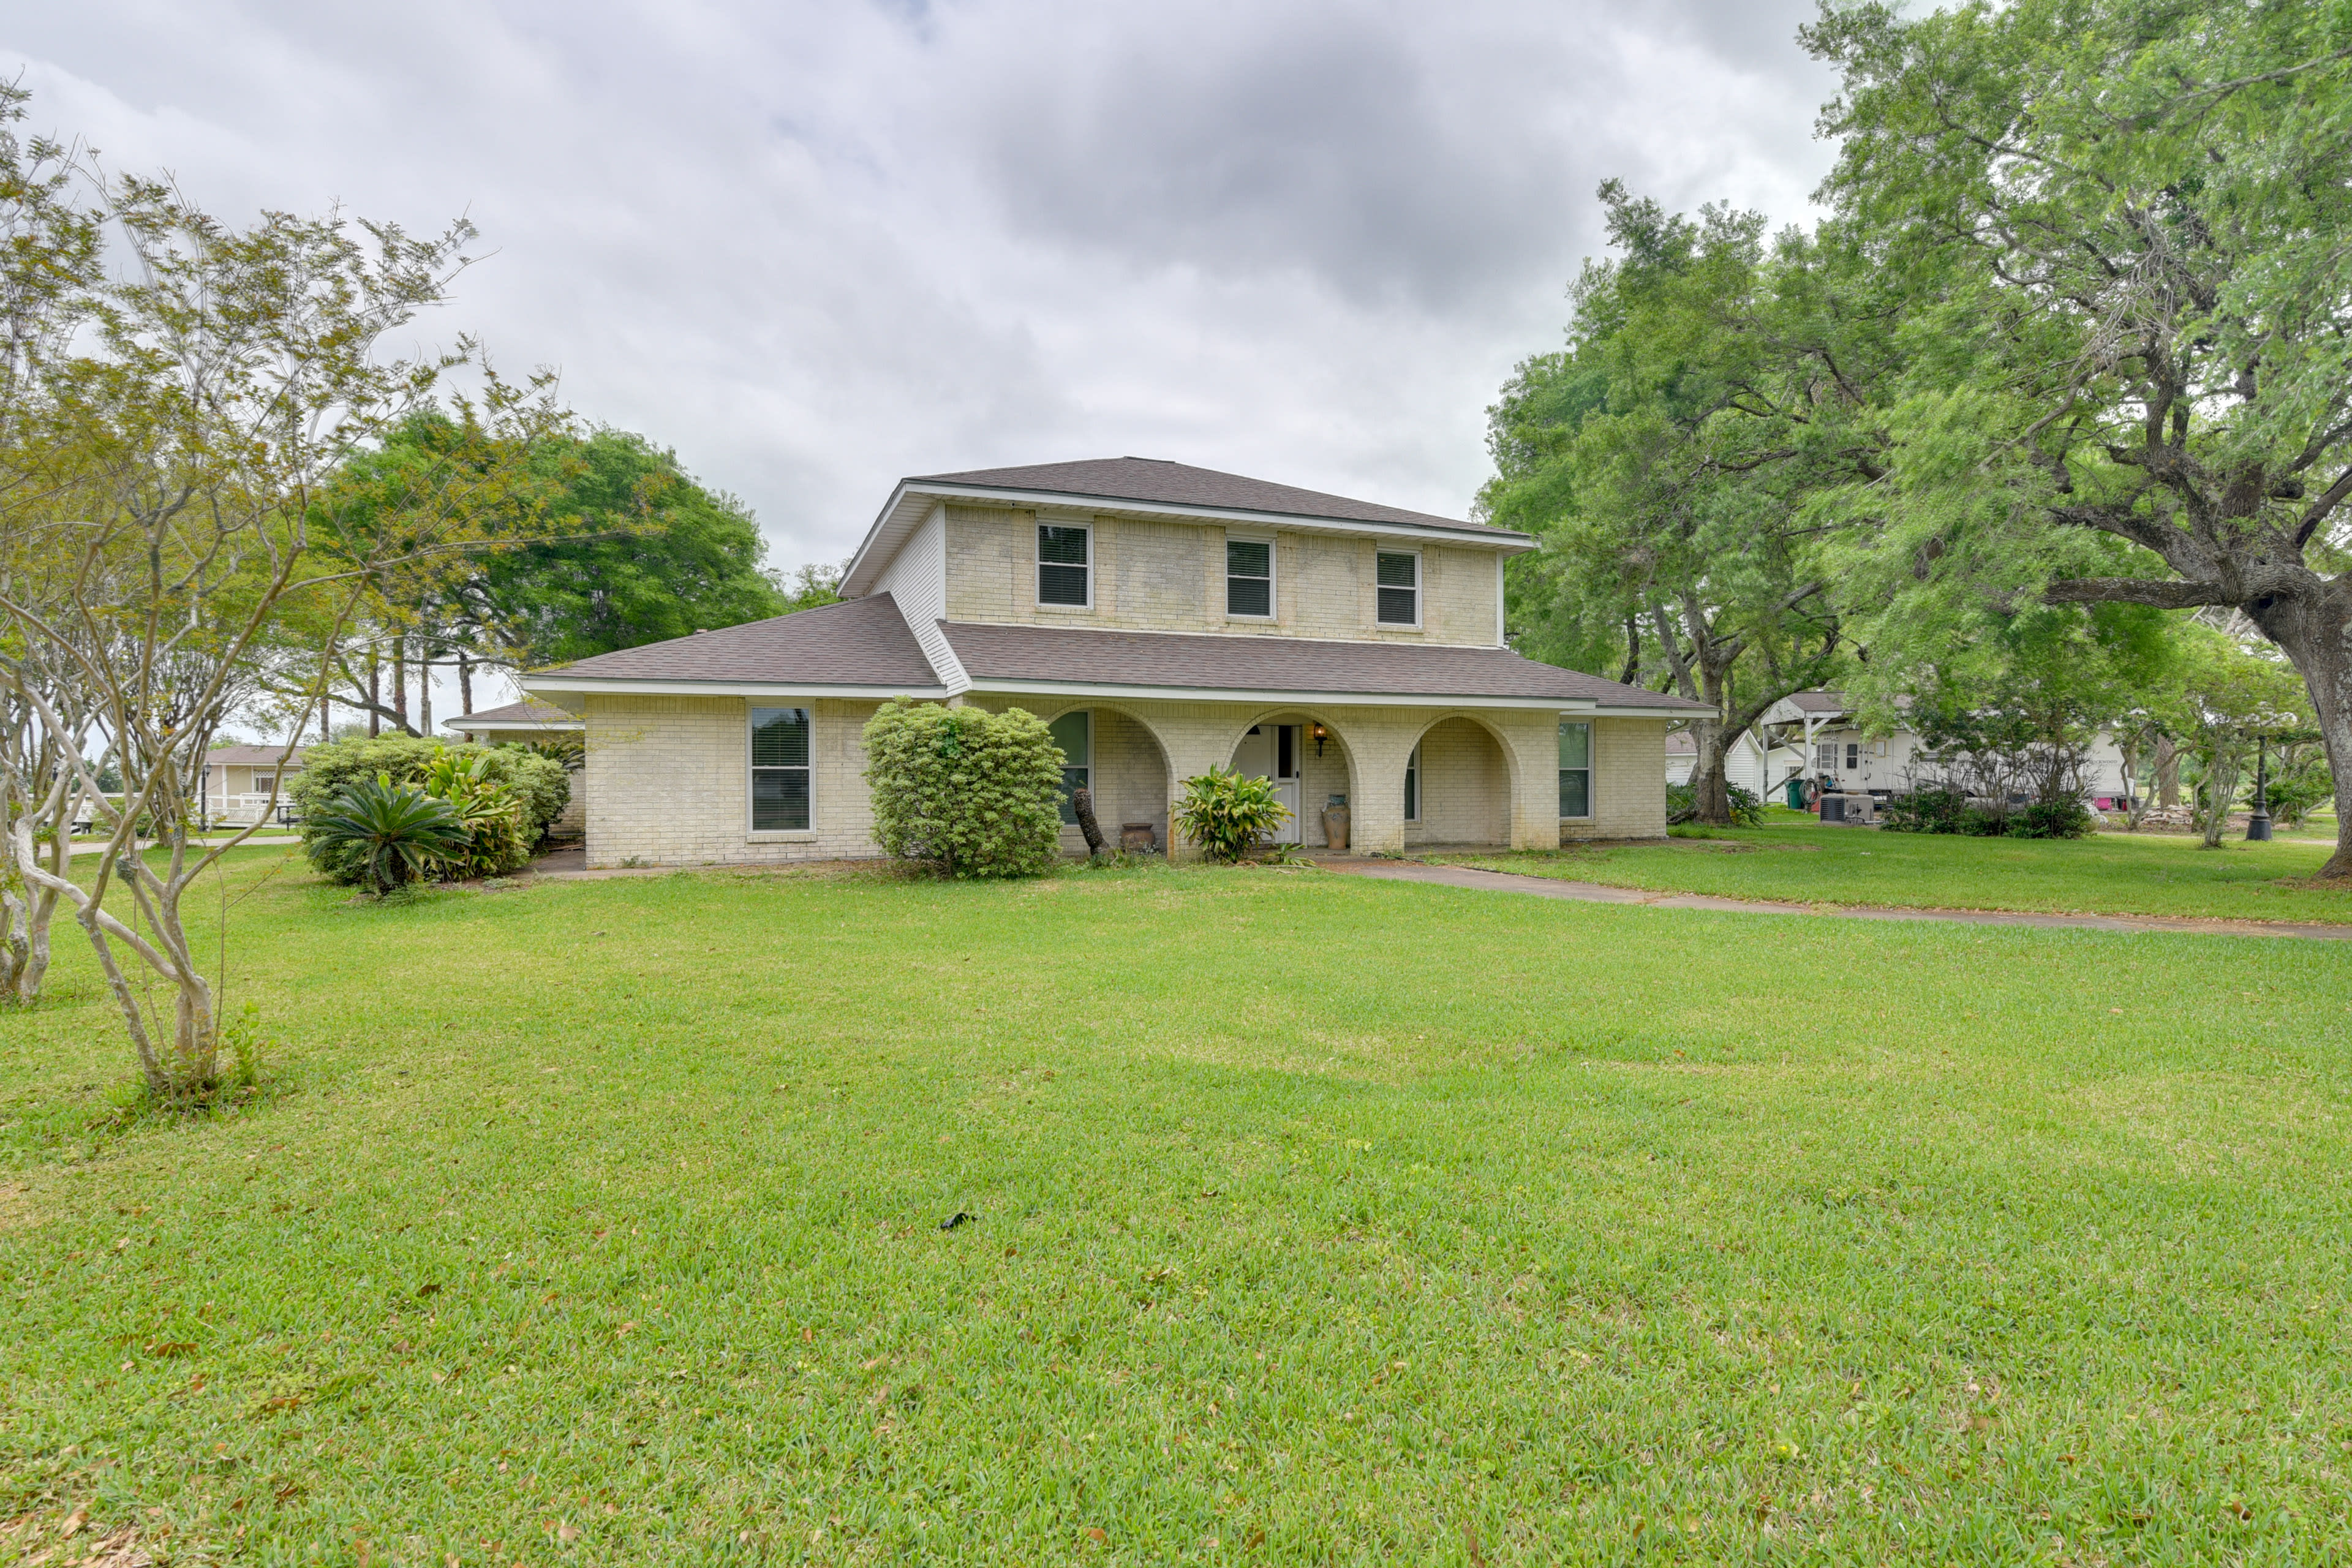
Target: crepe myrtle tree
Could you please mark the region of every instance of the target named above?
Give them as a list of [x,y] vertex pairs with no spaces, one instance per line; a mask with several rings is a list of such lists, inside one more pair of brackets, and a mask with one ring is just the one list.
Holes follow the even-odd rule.
[[[462,223],[432,238],[331,213],[313,218],[272,212],[242,231],[221,225],[163,181],[107,177],[85,163],[90,200],[105,222],[110,266],[78,293],[79,335],[40,362],[8,415],[34,436],[16,444],[23,482],[0,540],[0,686],[47,733],[95,736],[121,775],[120,800],[98,807],[103,849],[82,881],[43,864],[22,818],[9,836],[14,872],[72,907],[124,1018],[149,1091],[172,1100],[207,1095],[220,1079],[221,1022],[183,906],[191,887],[254,829],[207,846],[189,835],[205,755],[226,719],[254,699],[264,666],[299,655],[317,671],[330,667],[356,612],[383,578],[436,555],[482,549],[527,533],[531,521],[503,503],[507,476],[533,440],[564,425],[544,376],[518,388],[483,367],[473,395],[448,397],[452,374],[475,358],[471,344],[418,359],[379,355],[383,337],[446,298],[473,230]],[[325,504],[337,470],[438,394],[470,434],[446,468],[407,477],[364,510]],[[66,746],[63,769],[89,797],[102,795],[89,757]],[[57,788],[0,752],[19,797]]]
[[1888,5],[1827,5],[1806,41],[1845,75],[1822,126],[1843,147],[1822,195],[1869,278],[1903,281],[1912,359],[1887,395],[1892,447],[1884,476],[1854,489],[1848,515],[1875,525],[1850,563],[1853,599],[1889,608],[1871,631],[1874,661],[1932,649],[1943,605],[1997,598],[2236,609],[2293,663],[2333,763],[2340,839],[2321,876],[2352,879],[2352,15],[2339,5],[2244,4],[2244,0],[2018,0],[1899,14]]

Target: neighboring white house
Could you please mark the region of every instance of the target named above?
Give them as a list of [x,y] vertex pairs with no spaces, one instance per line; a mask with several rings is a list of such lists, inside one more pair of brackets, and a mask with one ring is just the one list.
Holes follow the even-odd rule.
[[[1768,710],[1759,724],[1780,749],[1791,750],[1803,759],[1802,774],[1834,791],[1889,795],[1911,789],[1924,744],[1917,733],[1902,728],[1882,736],[1866,735],[1851,714],[1841,692],[1815,690],[1796,693]],[[2127,792],[2121,756],[2110,735],[2103,732],[2093,742],[2085,779],[2088,803],[2102,811],[2115,807]]]
[[[1790,777],[1804,773],[1804,753],[1793,747],[1760,744],[1755,731],[1743,731],[1727,751],[1726,773],[1727,782],[1769,801],[1781,790]],[[1690,784],[1696,763],[1696,742],[1687,730],[1670,732],[1665,738],[1665,778],[1669,786]]]
[[303,765],[303,749],[272,745],[233,744],[215,747],[207,752],[199,792],[199,808],[210,822],[246,826],[275,812],[282,816],[291,810],[287,785]]

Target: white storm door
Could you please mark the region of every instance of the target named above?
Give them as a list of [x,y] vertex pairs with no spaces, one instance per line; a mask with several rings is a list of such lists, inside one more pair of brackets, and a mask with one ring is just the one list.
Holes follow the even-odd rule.
[[1297,773],[1298,726],[1261,725],[1255,728],[1235,748],[1234,767],[1244,775],[1265,778],[1273,784],[1275,795],[1288,811],[1288,818],[1269,837],[1269,842],[1293,844],[1302,843],[1300,816],[1300,783]]

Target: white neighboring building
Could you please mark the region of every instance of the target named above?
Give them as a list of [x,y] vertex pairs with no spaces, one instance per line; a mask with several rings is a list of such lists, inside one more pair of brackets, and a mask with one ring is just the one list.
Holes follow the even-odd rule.
[[[1802,758],[1804,777],[1823,780],[1833,790],[1885,795],[1910,789],[1915,761],[1925,747],[1916,732],[1899,729],[1884,737],[1868,737],[1853,721],[1841,693],[1819,690],[1796,693],[1769,708],[1759,723],[1775,740],[1778,755],[1792,751]],[[2086,769],[2086,800],[2102,811],[2114,808],[2127,791],[2121,755],[2109,735],[2103,731],[2094,742]]]
[[[1739,734],[1726,752],[1726,781],[1770,802],[1790,776],[1804,773],[1804,753],[1792,747],[1774,744],[1766,749],[1752,730]],[[1665,738],[1665,779],[1669,786],[1690,784],[1697,761],[1696,739],[1687,730],[1670,732]]]

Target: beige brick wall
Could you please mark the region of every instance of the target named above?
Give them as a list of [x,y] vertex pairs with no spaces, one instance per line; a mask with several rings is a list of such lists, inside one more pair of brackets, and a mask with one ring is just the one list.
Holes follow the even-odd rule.
[[[1373,560],[1381,546],[1374,539],[1276,531],[1276,616],[1270,621],[1225,617],[1225,528],[1097,517],[1093,520],[1094,605],[1086,611],[1035,604],[1035,511],[960,505],[947,508],[947,618],[954,621],[1106,626],[1170,632],[1432,642],[1491,647],[1496,640],[1495,552],[1436,544],[1422,546],[1424,625],[1418,631],[1383,628],[1378,623]],[[1265,538],[1265,533],[1236,529],[1235,534]]]
[[1664,773],[1665,721],[1654,719],[1601,719],[1593,722],[1593,818],[1587,820],[1561,819],[1559,832],[1562,842],[1586,838],[1664,837],[1665,827]]
[[1500,745],[1487,731],[1471,720],[1457,718],[1443,721],[1423,737],[1420,821],[1406,825],[1405,844],[1496,844],[1509,841],[1509,767]]
[[877,855],[864,769],[861,729],[879,703],[821,700],[812,704],[812,830],[803,834],[753,834],[749,825],[749,700],[732,697],[590,695],[586,706],[587,858],[591,866],[739,864]]
[[[1340,707],[1320,711],[1215,702],[1067,702],[976,693],[970,700],[996,711],[1020,705],[1047,721],[1078,706],[1094,711],[1097,817],[1109,836],[1122,821],[1151,820],[1161,847],[1170,847],[1166,810],[1172,783],[1231,763],[1239,742],[1254,723],[1306,725],[1301,753],[1302,838],[1310,846],[1322,844],[1321,811],[1329,794],[1349,797],[1356,850],[1398,853],[1417,843],[1502,843],[1537,848],[1578,837],[1634,837],[1664,835],[1664,721],[1599,719],[1595,723],[1596,819],[1569,824],[1557,817],[1557,713],[1548,710],[1439,710],[1421,708]],[[814,704],[814,830],[803,835],[753,835],[748,827],[748,702],[740,698],[590,696],[585,787],[588,860],[594,866],[733,864],[876,855],[859,731],[878,703],[824,700]],[[1424,748],[1424,823],[1410,829],[1402,818],[1405,761],[1417,741]],[[1312,725],[1328,728],[1323,756],[1315,756]],[[1064,843],[1075,852],[1080,840],[1070,828]]]

